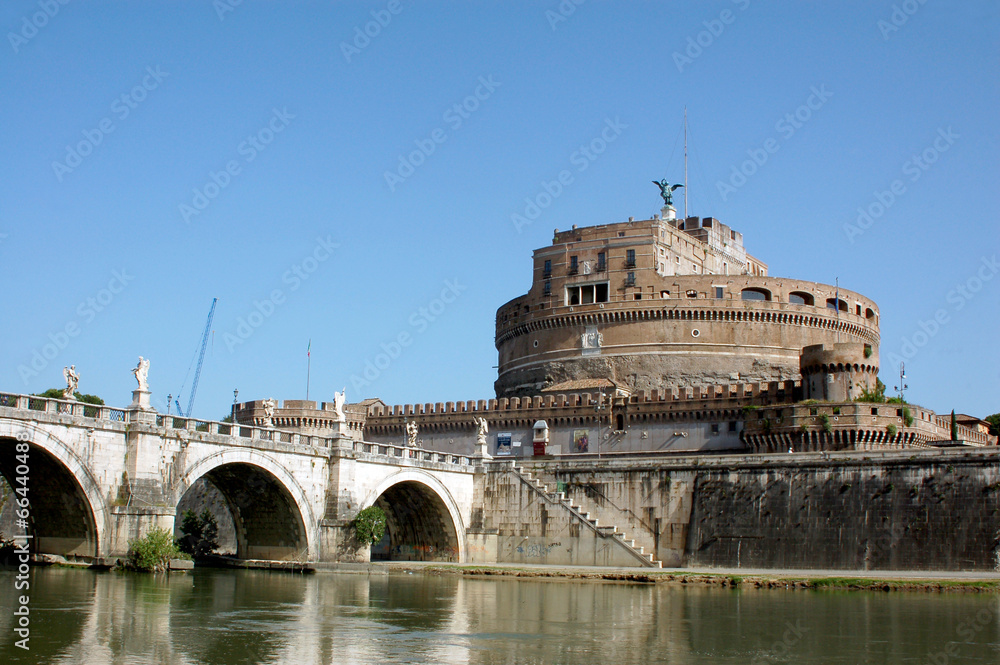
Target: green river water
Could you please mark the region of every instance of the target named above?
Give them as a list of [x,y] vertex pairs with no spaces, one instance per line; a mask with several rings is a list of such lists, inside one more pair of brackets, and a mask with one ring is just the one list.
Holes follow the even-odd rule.
[[[647,663],[704,664],[714,663],[893,664],[1000,663],[1000,598],[993,594],[758,590],[502,578],[481,579],[420,574],[364,575],[323,573],[312,575],[211,569],[163,576],[48,568],[31,570],[29,590],[15,590],[15,571],[0,570],[0,663],[100,664],[264,664],[470,663],[486,665],[513,664],[605,663],[616,665]],[[18,596],[29,593],[29,651],[17,647]]]

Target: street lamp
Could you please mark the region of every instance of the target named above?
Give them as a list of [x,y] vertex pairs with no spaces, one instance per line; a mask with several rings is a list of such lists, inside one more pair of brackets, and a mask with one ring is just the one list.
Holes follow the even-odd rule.
[[233,390],[234,397],[232,411],[231,417],[234,426],[236,424],[236,420],[235,416],[238,396],[238,388]]
[[904,401],[904,391],[908,389],[908,385],[904,383],[905,378],[906,379],[904,363],[900,362],[900,375],[899,385],[893,387],[899,394],[900,402],[903,403]]

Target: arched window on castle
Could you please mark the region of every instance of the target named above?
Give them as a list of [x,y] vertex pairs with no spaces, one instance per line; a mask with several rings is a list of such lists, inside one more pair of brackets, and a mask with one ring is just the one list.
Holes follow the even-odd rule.
[[798,291],[789,292],[789,303],[793,304],[810,305],[810,306],[814,305],[814,298],[810,293]]
[[746,300],[771,301],[771,293],[769,290],[757,288],[746,288],[741,291],[741,296],[742,300]]

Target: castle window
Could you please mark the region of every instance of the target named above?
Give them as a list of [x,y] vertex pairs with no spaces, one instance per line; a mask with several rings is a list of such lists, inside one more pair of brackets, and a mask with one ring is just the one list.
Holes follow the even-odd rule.
[[668,290],[662,290],[660,293],[661,298],[665,299],[670,298],[670,291]]
[[839,311],[848,312],[848,307],[846,302],[841,299],[839,301],[835,298],[829,298],[826,302],[826,307],[830,309],[839,310]]
[[570,275],[574,275],[578,273],[579,266],[578,265],[578,257],[574,255],[570,257],[570,261],[569,272]]
[[865,313],[865,317],[870,320],[875,318],[875,314],[873,309],[869,308],[867,308]]
[[696,298],[697,296],[697,291],[695,290],[687,290],[686,293],[686,297],[691,298]]
[[599,252],[597,256],[597,263],[596,272],[603,272],[606,268],[606,256],[604,252]]
[[860,304],[856,304],[856,313],[859,317],[862,313],[862,309]]
[[635,293],[634,295],[634,299],[637,300],[641,300],[642,298],[642,294],[640,293]]
[[712,435],[718,435],[720,431],[720,429],[719,424],[715,423],[714,422],[711,426],[711,431]]
[[549,278],[552,273],[552,264],[551,260],[545,260],[544,264],[543,273],[543,278]]
[[753,288],[748,288],[741,291],[741,300],[764,301],[771,301],[771,292],[765,289]]
[[544,284],[543,295],[548,296],[552,295],[551,294],[551,282],[546,280]]
[[609,290],[609,284],[606,282],[595,284],[589,284],[567,287],[567,305],[573,305],[588,304],[608,302]]
[[810,306],[814,305],[814,298],[810,293],[794,291],[789,293],[789,303],[793,304],[810,305]]
[[713,296],[717,299],[721,299],[724,298],[724,287],[719,286],[715,286],[717,287],[714,287],[715,292],[715,296]]
[[871,408],[871,415],[876,416],[878,415],[878,408]]
[[625,282],[625,286],[635,286],[636,281],[634,272],[628,272]]
[[735,421],[729,421],[728,426],[728,431],[731,432],[736,432],[737,430],[737,422]]
[[634,268],[636,265],[636,257],[634,249],[629,249],[626,253],[626,259],[625,268]]

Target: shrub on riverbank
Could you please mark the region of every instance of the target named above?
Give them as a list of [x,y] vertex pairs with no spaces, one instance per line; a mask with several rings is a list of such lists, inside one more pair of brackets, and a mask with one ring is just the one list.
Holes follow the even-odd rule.
[[377,506],[373,505],[360,511],[353,522],[354,526],[356,539],[363,545],[372,545],[377,543],[382,540],[385,532],[386,522],[386,516],[383,510]]
[[177,548],[172,535],[168,530],[158,527],[153,527],[146,535],[141,538],[129,541],[128,551],[125,560],[122,564],[123,569],[141,572],[163,572],[169,569],[170,559],[181,558],[189,558]]

